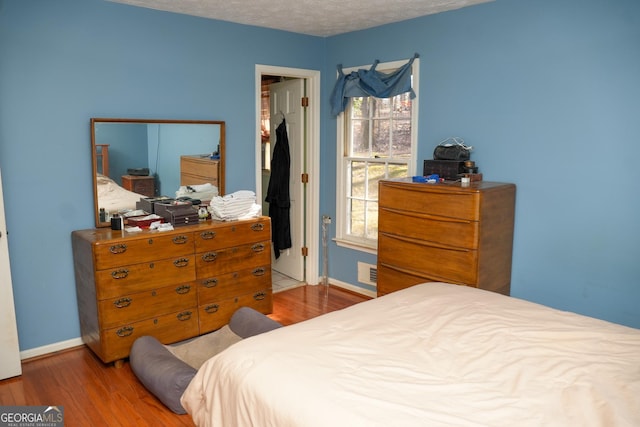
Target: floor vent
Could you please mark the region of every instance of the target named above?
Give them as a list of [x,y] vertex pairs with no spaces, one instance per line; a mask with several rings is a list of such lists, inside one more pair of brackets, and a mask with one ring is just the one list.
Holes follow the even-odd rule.
[[377,267],[378,266],[361,262],[357,263],[358,271],[358,282],[375,286],[377,282]]

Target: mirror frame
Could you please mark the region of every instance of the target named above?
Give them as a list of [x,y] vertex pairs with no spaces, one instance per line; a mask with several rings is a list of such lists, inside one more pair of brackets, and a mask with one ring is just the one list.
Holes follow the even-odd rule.
[[94,203],[94,211],[96,228],[110,227],[110,222],[100,222],[98,204],[97,173],[98,169],[96,151],[95,124],[100,123],[127,123],[150,124],[203,124],[220,125],[220,130],[219,153],[220,158],[219,167],[218,190],[220,195],[224,195],[225,179],[225,165],[226,161],[225,156],[226,149],[225,146],[226,140],[225,121],[195,120],[148,119],[110,118],[90,118],[91,140],[92,178],[93,183]]

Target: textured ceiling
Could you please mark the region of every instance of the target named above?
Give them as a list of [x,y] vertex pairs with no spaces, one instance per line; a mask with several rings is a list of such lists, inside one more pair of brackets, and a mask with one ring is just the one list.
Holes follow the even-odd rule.
[[494,0],[107,0],[114,2],[232,22],[319,36],[329,36],[373,27],[486,2]]

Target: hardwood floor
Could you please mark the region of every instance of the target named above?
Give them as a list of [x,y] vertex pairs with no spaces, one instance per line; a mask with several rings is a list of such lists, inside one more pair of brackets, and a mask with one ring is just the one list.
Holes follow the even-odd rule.
[[[194,426],[189,415],[175,415],[142,386],[132,372],[128,363],[119,368],[104,364],[87,348],[83,346],[23,362],[23,375],[16,378],[0,381],[0,406],[27,405],[55,405],[64,407],[65,426]],[[299,322],[364,301],[370,298],[331,286],[328,291],[323,285],[299,287],[274,294],[274,313],[269,316],[285,325]]]

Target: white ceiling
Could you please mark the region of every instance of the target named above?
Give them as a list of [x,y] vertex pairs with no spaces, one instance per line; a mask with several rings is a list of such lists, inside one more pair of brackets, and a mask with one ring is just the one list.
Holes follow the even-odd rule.
[[329,36],[373,27],[381,25],[487,2],[494,0],[107,0],[114,2],[232,22],[319,36]]

